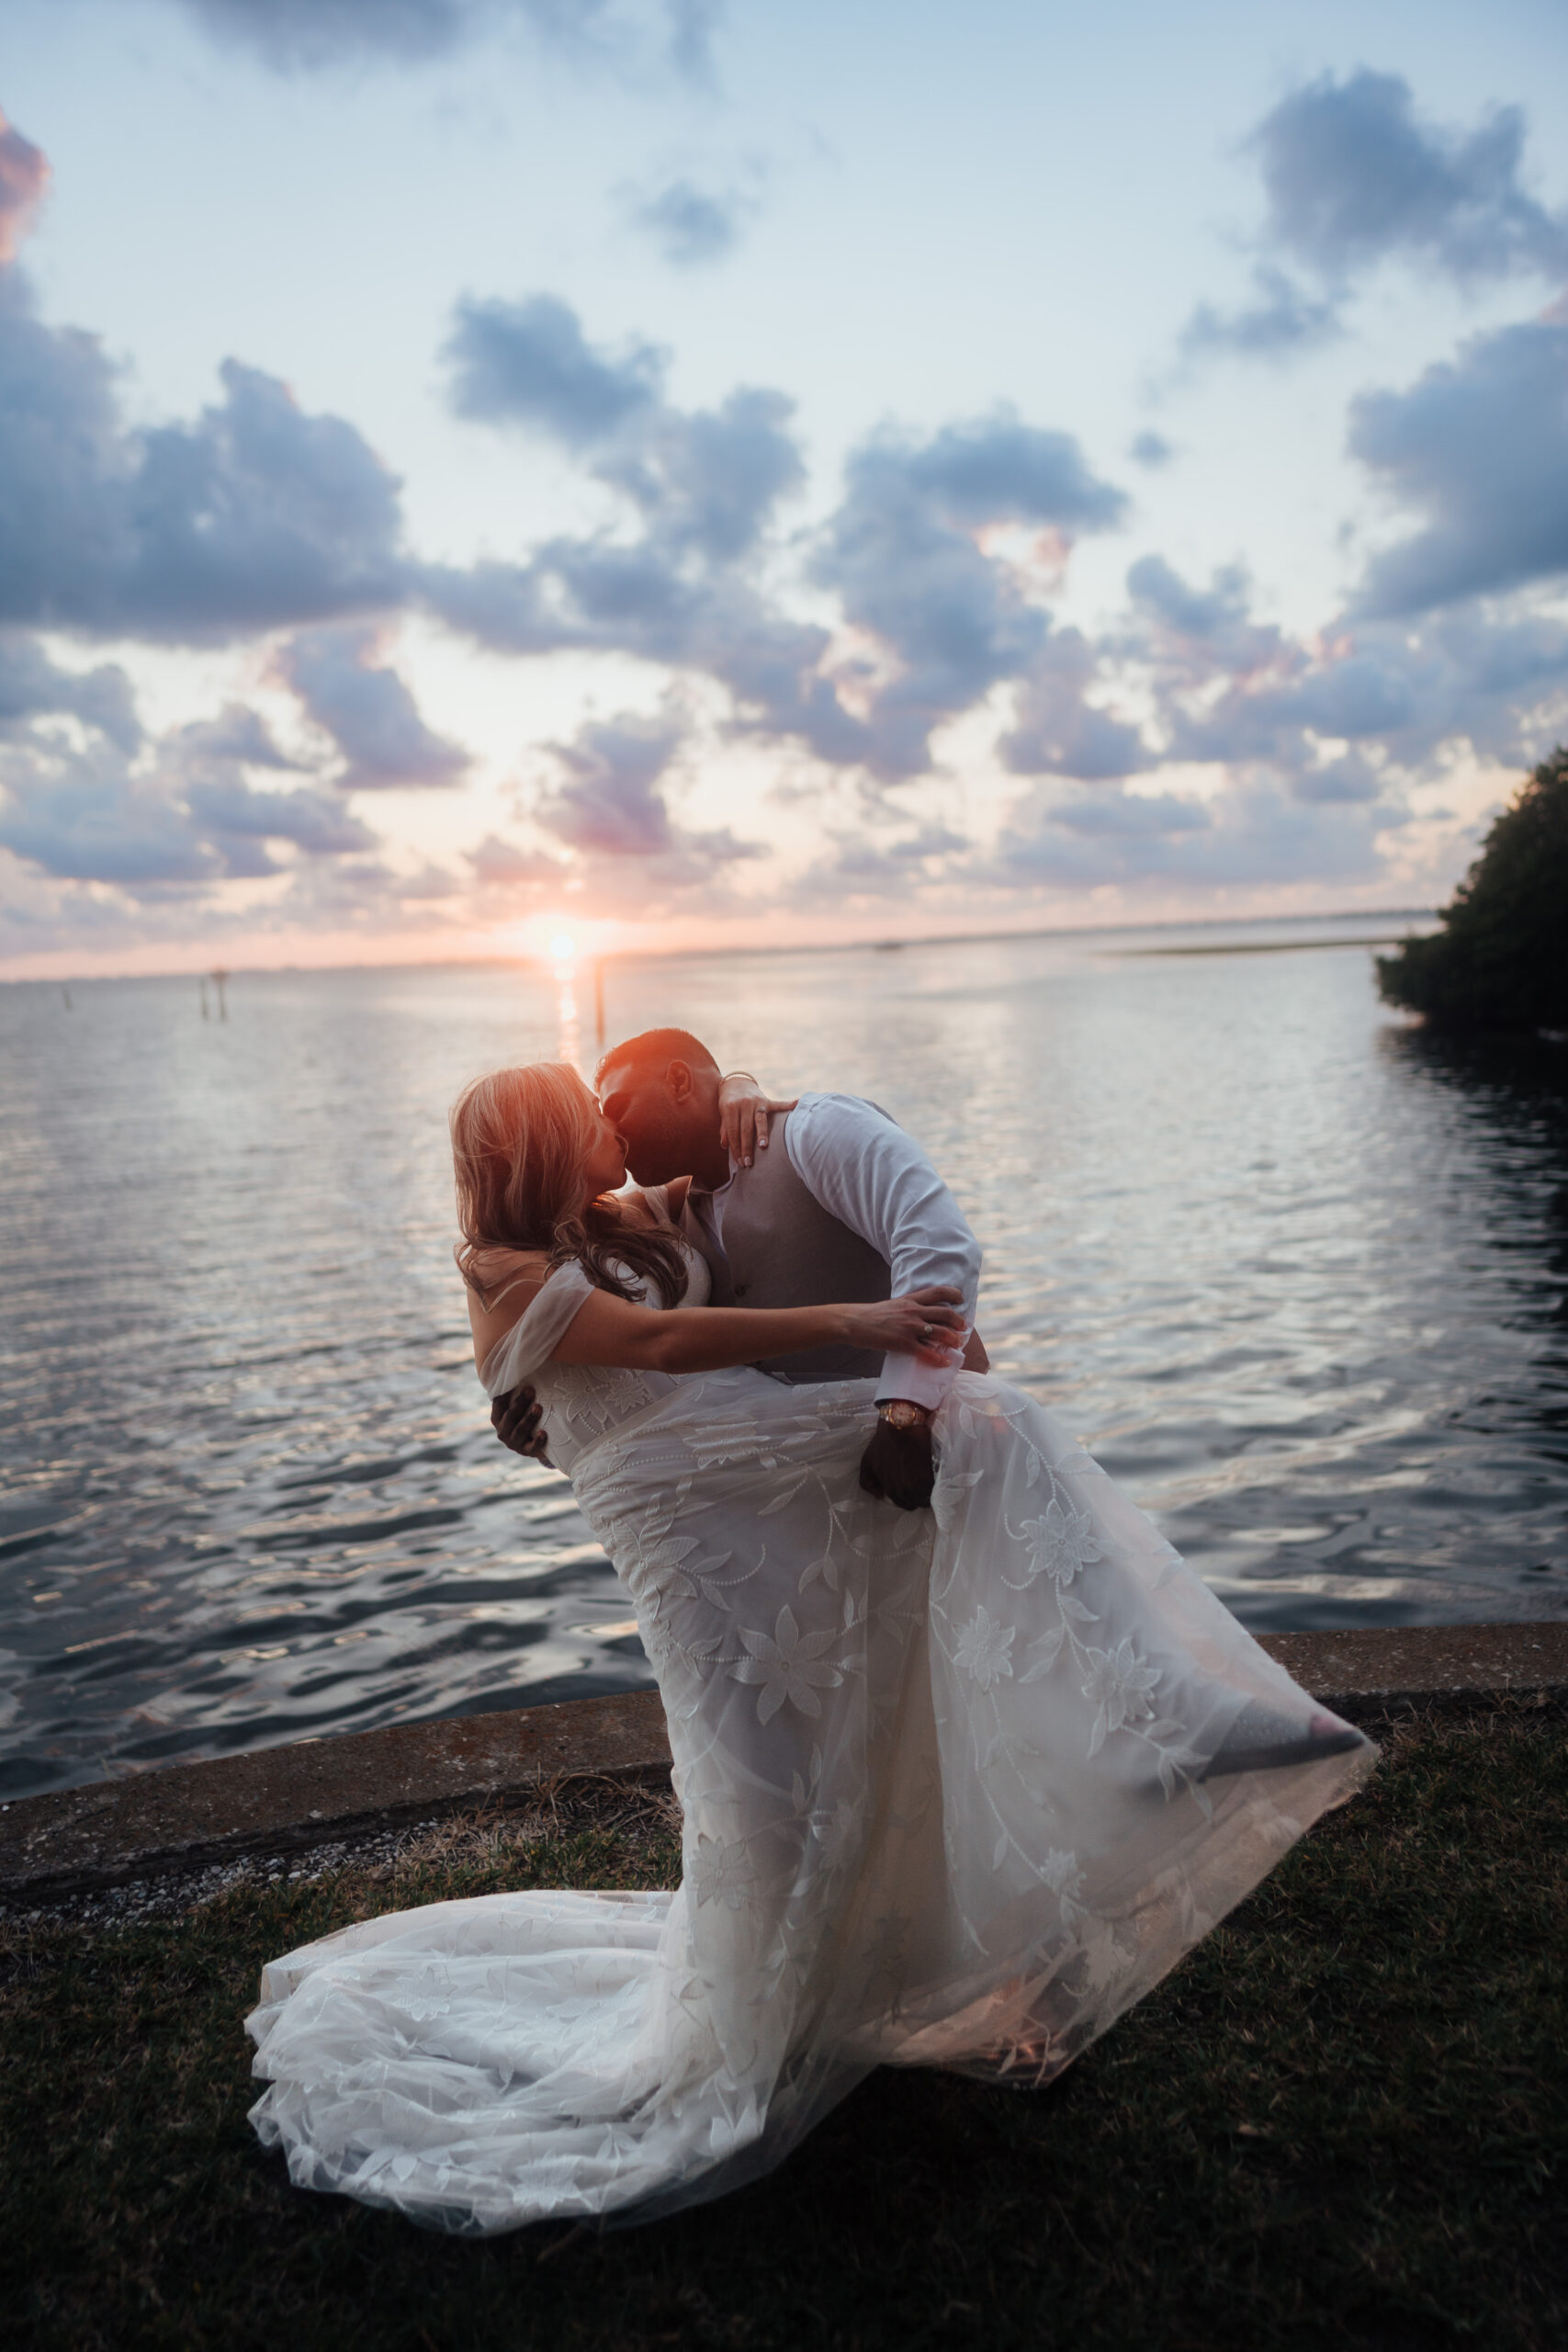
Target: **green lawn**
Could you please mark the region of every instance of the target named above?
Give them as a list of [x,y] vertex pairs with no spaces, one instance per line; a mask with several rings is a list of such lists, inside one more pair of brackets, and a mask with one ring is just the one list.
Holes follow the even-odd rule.
[[1568,2211],[1562,2194],[1568,2041],[1568,1770],[1562,1713],[1524,1708],[1482,1719],[1434,1722],[1390,1741],[1374,1787],[1317,1831],[1187,1964],[1047,2093],[1008,2093],[935,2075],[878,2074],[771,2181],[665,2223],[599,2238],[545,2228],[483,2244],[441,2240],[344,2201],[296,2193],[247,2127],[249,2046],[239,2029],[264,1958],[389,1905],[515,1885],[667,1883],[677,1852],[658,1810],[531,1839],[479,1828],[440,1835],[380,1873],[352,1870],[317,1885],[252,1886],[153,1926],[55,1928],[1,1935],[0,2307],[7,2346],[224,2346],[224,2352],[488,2352],[489,2347],[1102,2346],[1163,2352],[1371,2346],[1400,2352],[1468,2344],[1555,2352],[1568,2340]]

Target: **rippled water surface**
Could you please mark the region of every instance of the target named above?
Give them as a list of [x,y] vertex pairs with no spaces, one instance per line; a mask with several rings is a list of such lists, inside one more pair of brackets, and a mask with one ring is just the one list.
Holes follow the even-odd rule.
[[[506,1455],[489,1432],[453,1265],[445,1108],[464,1078],[500,1060],[557,1052],[561,1011],[552,984],[524,970],[246,975],[230,982],[228,1022],[202,1021],[195,981],[74,984],[0,988],[0,1278],[5,1306],[0,1403],[0,1777],[10,1794],[186,1756],[629,1686],[650,1679],[615,1578],[559,1476]],[[1282,953],[1168,952],[1328,936],[1325,926],[660,962],[610,970],[610,1034],[675,1021],[773,1082],[870,1092],[919,1135],[949,1174],[987,1247],[981,1322],[998,1368],[1059,1408],[1249,1625],[1280,1628],[1568,1614],[1565,1104],[1562,1048],[1444,1049],[1380,1010],[1366,946],[1292,944]]]

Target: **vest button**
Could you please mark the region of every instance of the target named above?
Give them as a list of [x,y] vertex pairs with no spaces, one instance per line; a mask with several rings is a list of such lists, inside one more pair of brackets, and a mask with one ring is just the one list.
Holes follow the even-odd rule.
[[734,1295],[739,1299],[743,1298],[747,1295],[750,1285],[745,1283],[733,1284]]

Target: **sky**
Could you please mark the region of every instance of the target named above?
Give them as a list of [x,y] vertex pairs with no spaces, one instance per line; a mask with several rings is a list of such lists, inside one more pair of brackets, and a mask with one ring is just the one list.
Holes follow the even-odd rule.
[[1525,771],[1568,734],[1568,45],[1560,0],[1245,0],[1068,7],[1045,0],[0,0],[0,978],[527,955],[564,933],[586,950],[794,943],[1437,905]]

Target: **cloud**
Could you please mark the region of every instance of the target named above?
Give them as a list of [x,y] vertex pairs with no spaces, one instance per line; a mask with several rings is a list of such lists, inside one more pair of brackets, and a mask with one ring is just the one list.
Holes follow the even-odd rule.
[[1363,753],[1353,748],[1338,758],[1297,775],[1292,781],[1292,797],[1308,804],[1368,803],[1376,801],[1382,796],[1384,778]]
[[1050,822],[1083,835],[1138,839],[1208,830],[1213,821],[1205,805],[1170,794],[1133,796],[1118,791],[1056,804],[1050,809]]
[[14,261],[21,239],[28,232],[49,184],[50,167],[44,154],[10,124],[4,112],[0,110],[0,266]]
[[1044,639],[1048,620],[1016,573],[980,545],[982,528],[1010,524],[1054,526],[1053,552],[1058,560],[1068,533],[1107,527],[1122,515],[1125,495],[1090,473],[1072,435],[1031,427],[1005,409],[986,419],[946,427],[923,444],[882,436],[851,455],[843,501],[828,522],[811,571],[818,584],[835,591],[849,626],[872,639],[893,673],[883,680],[876,661],[862,665],[862,699],[867,704],[865,762],[874,775],[892,782],[919,773],[929,764],[931,735],[937,726],[976,702],[996,682],[1028,671]]
[[83,747],[36,736],[0,756],[0,846],[56,879],[114,885],[133,896],[177,886],[204,890],[220,880],[261,877],[282,871],[272,845],[288,844],[306,858],[332,857],[374,846],[375,837],[333,794],[308,787],[284,791],[256,789],[246,768],[290,769],[295,765],[277,747],[254,712],[232,706],[217,718],[174,730],[139,764],[101,733]]
[[[0,278],[0,622],[187,643],[223,642],[282,625],[391,606],[404,595],[398,483],[351,424],[331,415],[307,415],[277,379],[230,358],[221,368],[222,400],[193,422],[130,431],[121,422],[116,373],[95,335],[51,326],[39,317],[27,277],[14,262],[3,264]],[[48,169],[38,151],[7,129],[0,139],[0,222],[12,241]]]
[[1283,357],[1330,340],[1341,332],[1337,300],[1310,295],[1277,266],[1259,263],[1252,271],[1256,299],[1249,307],[1225,314],[1207,303],[1199,304],[1180,334],[1179,347],[1188,357],[1224,350],[1246,356]]
[[[1260,169],[1268,210],[1257,241],[1264,254],[1253,266],[1254,300],[1235,311],[1200,303],[1182,330],[1179,346],[1189,358],[1222,351],[1247,356],[1285,358],[1337,337],[1350,290],[1371,268],[1393,257],[1423,266],[1468,288],[1528,272],[1551,278],[1568,276],[1568,212],[1550,213],[1521,184],[1525,120],[1518,107],[1495,109],[1469,133],[1418,119],[1410,87],[1403,78],[1360,69],[1341,81],[1328,74],[1289,94],[1263,119],[1245,144]],[[1279,264],[1280,255],[1316,280],[1315,291]]]
[[606,538],[550,540],[522,563],[482,562],[466,569],[429,567],[421,575],[422,593],[447,625],[494,650],[529,656],[570,649],[621,654],[712,678],[732,696],[735,730],[798,739],[830,764],[852,765],[872,749],[869,729],[845,708],[820,667],[833,642],[829,628],[784,615],[745,572],[651,529],[629,544]]
[[[375,840],[335,796],[309,788],[282,792],[255,789],[246,770],[300,771],[252,707],[230,704],[215,718],[176,729],[149,746],[124,672],[116,664],[75,673],[55,665],[34,640],[0,638],[0,846],[56,879],[111,884],[135,894],[280,871],[266,844],[283,842],[312,858],[364,849]],[[47,723],[62,716],[79,722],[74,736]]]
[[715,74],[714,40],[725,16],[725,0],[664,0],[664,9],[668,21],[668,55],[673,67],[694,84],[712,83]]
[[1135,462],[1151,469],[1162,468],[1171,460],[1176,453],[1174,445],[1158,433],[1151,429],[1145,429],[1135,435],[1128,449],[1128,454]]
[[960,875],[972,846],[967,838],[939,823],[928,822],[892,839],[839,830],[829,834],[829,847],[795,880],[789,894],[794,905],[818,912],[825,903],[846,899],[896,897],[907,902],[912,894],[923,893]]
[[95,336],[42,323],[19,270],[0,275],[0,621],[186,643],[223,642],[272,628],[395,605],[403,594],[398,484],[350,424],[303,413],[282,382],[231,359],[220,369],[224,398],[193,423],[128,433],[119,423],[114,374]]
[[[1568,625],[1554,616],[1472,601],[1414,623],[1341,617],[1322,632],[1300,639],[1254,616],[1251,584],[1238,566],[1222,568],[1205,586],[1187,582],[1163,557],[1145,556],[1128,570],[1129,610],[1100,636],[1051,629],[1017,692],[1014,725],[998,738],[998,756],[1014,773],[1106,787],[1067,796],[1043,784],[1021,804],[998,856],[1015,878],[1089,883],[1145,871],[1195,883],[1283,878],[1290,853],[1319,879],[1346,876],[1373,857],[1376,836],[1405,823],[1409,792],[1461,755],[1506,768],[1533,763],[1568,729]],[[1123,789],[1127,776],[1205,770],[1205,796]],[[1357,848],[1348,866],[1333,845],[1337,824]],[[1184,844],[1176,836],[1214,831],[1216,841]],[[1287,816],[1291,806],[1316,812],[1308,823]]]
[[1132,609],[1127,623],[1108,637],[1102,657],[1136,674],[1153,705],[1152,731],[1161,746],[1160,762],[1185,764],[1268,763],[1280,779],[1290,779],[1318,764],[1318,738],[1369,734],[1400,725],[1411,713],[1409,681],[1342,635],[1329,642],[1304,643],[1252,616],[1252,583],[1240,566],[1221,567],[1204,588],[1186,581],[1164,558],[1153,554],[1133,564],[1126,578]]
[[1514,765],[1539,758],[1568,715],[1568,626],[1550,614],[1527,614],[1474,602],[1411,624],[1367,617],[1340,618],[1313,636],[1300,639],[1252,616],[1250,582],[1237,566],[1223,568],[1205,589],[1190,584],[1161,557],[1147,557],[1128,571],[1131,615],[1096,648],[1100,666],[1084,680],[1102,692],[1131,677],[1152,707],[1144,740],[1158,742],[1160,763],[1267,766],[1283,786],[1303,798],[1365,797],[1367,767],[1344,765],[1339,746],[1374,747],[1401,770],[1418,773],[1448,744],[1467,741],[1482,757]]
[[264,720],[249,705],[226,704],[216,719],[192,723],[164,739],[164,746],[177,745],[184,758],[231,763],[277,771],[309,772],[307,763],[293,758],[277,744]]
[[457,405],[491,424],[541,431],[581,453],[589,473],[616,498],[634,536],[609,531],[548,539],[520,562],[485,560],[470,567],[425,566],[419,574],[420,592],[448,625],[494,650],[530,655],[566,650],[613,651],[709,675],[735,696],[738,726],[801,736],[825,760],[852,762],[869,746],[867,731],[840,703],[819,666],[832,640],[828,628],[784,614],[754,575],[782,503],[805,481],[790,401],[777,390],[741,387],[713,411],[680,412],[662,400],[662,361],[646,345],[611,355],[589,344],[573,311],[551,296],[514,305],[465,305],[448,348]]
[[102,732],[124,752],[132,753],[141,744],[141,731],[128,675],[118,664],[106,664],[83,673],[56,666],[35,639],[14,633],[0,634],[0,734],[9,734],[46,715],[68,715]]
[[157,778],[137,779],[130,774],[122,755],[99,743],[87,751],[31,749],[24,759],[14,754],[3,763],[4,797],[0,798],[0,846],[54,877],[117,884],[134,895],[150,885],[206,883],[220,876],[224,863],[212,845],[203,841],[184,809]]
[[1011,888],[1187,883],[1211,888],[1362,878],[1377,872],[1381,862],[1379,834],[1404,821],[1397,810],[1304,805],[1265,779],[1251,779],[1203,804],[1171,794],[1153,797],[1116,794],[1055,805],[1038,797],[1019,804],[985,869],[987,880]]
[[1268,206],[1265,240],[1332,283],[1342,283],[1394,253],[1419,257],[1462,284],[1524,272],[1568,276],[1568,215],[1549,213],[1520,184],[1526,123],[1519,107],[1496,108],[1469,133],[1418,119],[1409,85],[1402,77],[1360,69],[1340,82],[1329,74],[1287,96],[1259,124],[1249,143],[1259,162]]
[[486,422],[541,431],[580,452],[589,471],[635,514],[641,536],[552,539],[524,563],[426,570],[423,591],[449,624],[507,650],[615,650],[705,673],[731,691],[740,729],[798,739],[818,757],[895,782],[927,767],[932,729],[1032,662],[1046,623],[1013,564],[981,542],[995,526],[1033,527],[1047,562],[1057,570],[1074,532],[1108,527],[1122,514],[1125,494],[1090,471],[1073,436],[1032,426],[1008,410],[943,428],[922,442],[885,433],[851,456],[842,502],[814,538],[808,568],[813,584],[835,594],[845,625],[839,634],[781,612],[752,571],[782,502],[804,481],[790,401],[775,390],[742,387],[714,412],[679,412],[662,399],[662,360],[643,344],[615,355],[592,345],[568,305],[547,295],[515,304],[465,302],[447,346],[456,407]]
[[450,625],[505,650],[612,650],[709,674],[731,692],[739,729],[799,739],[817,757],[897,782],[929,766],[931,732],[1003,679],[1027,671],[1043,639],[1047,620],[1013,560],[984,543],[995,528],[1021,528],[1047,567],[1057,571],[1076,531],[1110,527],[1124,511],[1125,493],[1091,473],[1074,437],[1029,425],[1010,411],[945,427],[923,441],[885,433],[851,455],[841,503],[813,538],[808,568],[812,584],[833,592],[843,618],[840,631],[792,618],[761,588],[755,568],[781,503],[804,480],[790,402],[775,390],[742,387],[715,411],[680,412],[663,401],[658,356],[641,345],[617,356],[594,348],[565,303],[541,296],[518,305],[465,304],[448,347],[457,406],[489,422],[540,430],[579,450],[590,473],[622,499],[640,535],[554,538],[523,563],[425,569],[422,591]]
[[1127,503],[1123,492],[1089,473],[1075,435],[1030,426],[1004,405],[984,419],[945,426],[924,445],[875,444],[862,455],[862,472],[902,470],[908,481],[946,516],[973,525],[1009,521],[1059,525],[1070,530],[1107,528],[1120,520]]
[[522,847],[491,832],[471,851],[463,854],[481,887],[508,888],[518,885],[560,884],[571,872],[567,860]]
[[567,780],[536,809],[536,820],[573,849],[615,856],[644,856],[668,850],[675,838],[668,809],[657,786],[682,741],[681,728],[671,718],[647,719],[625,714],[607,722],[586,722],[573,742],[552,747]]
[[312,857],[339,854],[373,846],[375,836],[331,794],[306,788],[285,793],[259,791],[231,773],[221,773],[186,783],[185,805],[196,825],[223,854],[229,873],[276,871],[276,863],[264,849],[259,859],[243,861],[238,843],[289,842]]
[[706,80],[712,70],[712,40],[721,11],[716,0],[652,0],[652,5],[609,6],[609,0],[182,0],[183,6],[216,39],[249,51],[276,71],[289,74],[369,63],[416,64],[448,55],[492,29],[524,26],[547,46],[608,62],[623,60],[628,46],[654,44],[679,73],[693,80]]
[[1055,774],[1089,781],[1125,777],[1151,766],[1155,756],[1145,742],[1139,728],[1085,700],[1086,690],[1097,682],[1100,650],[1076,628],[1052,632],[1025,682],[1017,703],[1014,727],[998,740],[998,750],[1004,765],[1016,774]]
[[187,11],[218,39],[249,49],[278,72],[311,71],[337,63],[375,59],[415,62],[452,51],[475,31],[485,10],[473,0],[183,0]]
[[469,568],[426,567],[420,578],[428,603],[449,626],[493,650],[525,655],[576,650],[623,654],[713,678],[732,694],[738,730],[799,736],[824,760],[850,765],[869,747],[868,731],[840,703],[819,666],[832,641],[828,628],[784,616],[745,574],[647,534],[627,545],[606,538],[549,540],[523,563],[481,562]]
[[408,689],[396,671],[375,662],[380,636],[374,628],[343,625],[302,633],[283,649],[277,659],[278,671],[299,696],[311,718],[333,739],[348,764],[337,782],[345,791],[456,786],[472,763],[467,751],[426,727]]
[[648,235],[672,266],[687,268],[717,261],[733,250],[753,209],[752,199],[736,189],[718,191],[705,189],[683,178],[677,178],[652,196],[634,204],[631,214],[632,223]]
[[1199,589],[1183,579],[1163,557],[1153,553],[1130,566],[1126,582],[1135,619],[1130,648],[1145,650],[1156,642],[1162,664],[1202,682],[1212,678],[1219,669],[1253,673],[1273,659],[1280,642],[1278,631],[1258,627],[1251,616],[1252,583],[1244,569],[1235,564],[1217,568],[1206,588]]
[[739,388],[715,412],[680,412],[660,398],[665,361],[651,346],[637,345],[615,357],[591,346],[571,308],[554,296],[540,295],[520,303],[464,300],[446,347],[453,405],[458,413],[488,424],[541,432],[586,457],[591,472],[640,510],[648,525],[652,568],[662,569],[688,547],[714,562],[729,563],[750,550],[780,498],[800,485],[805,472],[790,427],[794,403],[776,390]]
[[619,487],[644,512],[651,530],[670,549],[690,548],[713,564],[729,564],[750,553],[782,499],[802,486],[805,471],[791,428],[795,404],[784,395],[772,390],[743,388],[732,392],[716,412],[663,412],[636,445],[601,468],[603,478]]
[[1348,446],[1401,505],[1425,514],[1426,528],[1371,558],[1356,601],[1362,613],[1389,615],[1418,612],[1481,593],[1494,593],[1568,572],[1568,321],[1547,318],[1478,335],[1462,346],[1456,359],[1429,368],[1409,390],[1366,392],[1351,405]]
[[557,297],[540,294],[520,302],[462,298],[443,355],[450,369],[450,399],[457,414],[491,424],[516,424],[547,433],[570,449],[587,449],[610,438],[634,418],[649,413],[660,401],[666,360],[653,346],[637,345],[613,360],[590,348],[574,311]]
[[729,831],[696,831],[676,825],[660,786],[683,741],[683,729],[677,716],[668,709],[654,718],[624,713],[609,720],[586,722],[571,742],[550,747],[563,775],[559,786],[535,806],[534,820],[592,865],[632,860],[651,865],[658,879],[668,886],[709,876],[716,867],[758,854],[757,845],[739,840]]
[[1191,587],[1161,555],[1155,554],[1136,560],[1126,575],[1131,597],[1182,636],[1207,640],[1245,620],[1247,605],[1247,575],[1235,566],[1218,571],[1207,592]]

